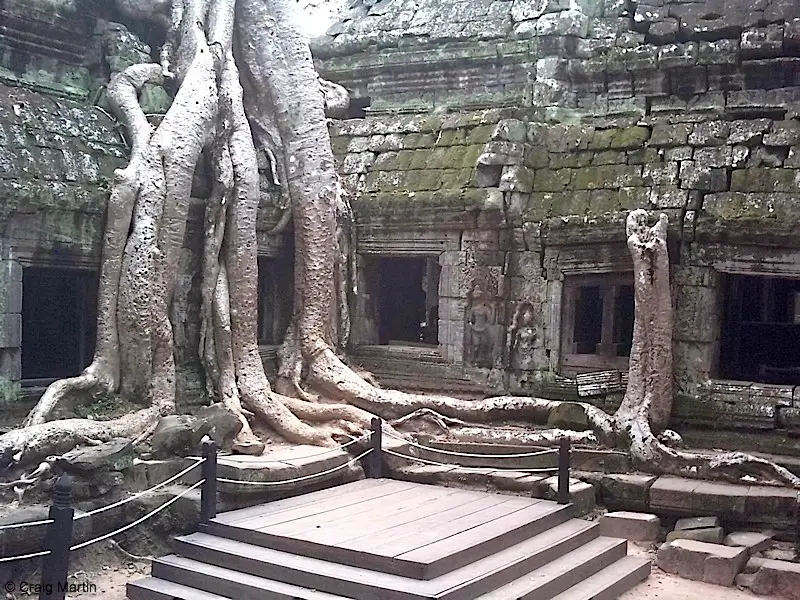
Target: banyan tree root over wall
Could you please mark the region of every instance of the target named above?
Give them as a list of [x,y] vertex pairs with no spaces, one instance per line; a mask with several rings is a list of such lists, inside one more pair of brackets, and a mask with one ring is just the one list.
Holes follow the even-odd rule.
[[[529,425],[547,422],[548,415],[565,403],[529,397],[495,397],[474,402],[377,388],[344,363],[337,354],[346,344],[349,328],[348,291],[353,279],[352,215],[335,170],[325,110],[341,110],[341,89],[319,80],[292,0],[152,0],[146,16],[154,25],[167,24],[160,64],[138,64],[115,76],[107,88],[116,113],[128,129],[133,143],[128,167],[117,172],[110,197],[103,249],[96,357],[81,376],[53,383],[20,428],[0,437],[2,462],[25,464],[65,452],[76,445],[120,437],[140,437],[153,429],[161,416],[175,411],[175,368],[169,308],[175,286],[177,258],[185,232],[193,171],[203,152],[212,160],[213,190],[206,204],[202,274],[202,328],[200,349],[209,395],[237,415],[242,425],[233,450],[244,453],[260,453],[264,446],[254,433],[250,421],[258,419],[290,442],[331,446],[339,436],[365,432],[374,413],[409,431],[432,423],[456,439],[533,443],[554,441],[563,436],[628,449],[641,468],[655,472],[735,480],[747,475],[800,488],[799,478],[772,463],[741,454],[700,455],[670,449],[655,437],[667,424],[672,404],[671,355],[672,311],[670,297],[666,216],[649,228],[646,211],[632,211],[627,220],[627,235],[634,266],[635,320],[628,389],[620,409],[612,416],[589,404],[573,403],[586,417],[592,431],[531,431]],[[257,265],[256,222],[259,194],[256,146],[275,159],[273,171],[289,201],[295,239],[293,314],[280,356],[278,392],[272,390],[261,363],[256,340]],[[49,420],[64,398],[101,393],[118,394],[141,405],[140,409],[113,421]],[[146,83],[158,83],[171,77],[178,90],[163,120],[153,129],[137,101],[137,92]],[[142,17],[142,11],[131,11],[130,2],[117,0],[122,10]],[[493,426],[502,421],[519,427]]]

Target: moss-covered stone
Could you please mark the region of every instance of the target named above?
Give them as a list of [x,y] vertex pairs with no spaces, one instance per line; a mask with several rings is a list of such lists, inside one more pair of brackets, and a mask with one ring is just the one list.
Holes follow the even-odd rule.
[[535,173],[533,190],[537,192],[559,192],[568,188],[573,178],[573,173],[578,173],[581,171],[570,169],[561,169],[557,170],[547,169],[537,169]]

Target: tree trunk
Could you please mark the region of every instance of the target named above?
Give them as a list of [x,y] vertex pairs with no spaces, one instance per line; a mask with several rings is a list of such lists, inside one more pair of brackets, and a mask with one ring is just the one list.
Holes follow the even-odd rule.
[[672,330],[673,326],[667,242],[668,216],[661,214],[656,225],[648,227],[646,210],[640,209],[629,213],[626,225],[629,249],[633,260],[634,274],[635,315],[632,346],[629,361],[629,373],[628,386],[622,403],[615,416],[620,427],[625,428],[631,421],[646,415],[654,432],[659,433],[667,427],[671,414],[673,397],[672,374]]

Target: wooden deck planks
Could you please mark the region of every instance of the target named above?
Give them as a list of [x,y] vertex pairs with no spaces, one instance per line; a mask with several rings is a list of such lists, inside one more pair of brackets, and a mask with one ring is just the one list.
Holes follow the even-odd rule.
[[561,509],[559,505],[553,506],[548,504],[529,506],[477,524],[473,527],[449,535],[445,533],[436,539],[409,551],[398,553],[394,557],[415,562],[430,563],[463,551],[507,533],[511,532],[531,524],[542,518],[546,515]]
[[[295,536],[332,545],[336,545],[345,540],[365,535],[370,536],[378,535],[380,531],[399,521],[403,522],[412,519],[421,510],[432,510],[446,502],[449,497],[455,495],[455,490],[443,488],[436,495],[420,494],[418,490],[406,490],[391,497],[391,503],[382,498],[363,507],[362,511],[354,515],[335,511],[324,515],[332,517],[324,523],[313,519],[305,529],[290,533]],[[275,529],[269,528],[268,533],[276,533]],[[458,499],[457,502],[462,503],[463,499]]]
[[398,512],[394,517],[389,517],[378,523],[371,523],[369,527],[359,528],[358,532],[351,531],[349,536],[338,539],[337,545],[354,549],[369,550],[384,543],[397,541],[398,536],[413,531],[421,531],[444,520],[449,519],[452,511],[461,511],[454,513],[456,517],[466,512],[477,510],[474,505],[478,502],[486,502],[486,498],[476,497],[458,490],[451,490],[450,494],[440,498],[434,502],[428,501],[412,510],[408,509]]
[[223,524],[232,525],[268,514],[274,514],[289,509],[316,503],[323,500],[351,494],[355,491],[374,487],[388,481],[383,479],[363,479],[355,482],[321,490],[272,502],[234,510],[219,514],[213,521]]
[[389,530],[379,539],[365,537],[343,544],[343,547],[360,550],[381,556],[394,557],[399,553],[408,551],[438,538],[443,530],[452,531],[456,529],[460,531],[473,527],[477,523],[483,523],[494,516],[506,514],[517,508],[512,506],[514,498],[499,496],[485,496],[485,497],[458,505],[415,521],[410,522],[399,528]]
[[242,531],[234,538],[284,551],[293,551],[326,560],[334,560],[338,552],[344,562],[357,564],[362,560],[376,568],[392,563],[403,573],[412,568],[414,573],[428,572],[428,566],[445,569],[459,564],[463,555],[477,552],[479,546],[497,546],[501,541],[515,536],[532,523],[556,510],[558,505],[536,499],[450,488],[392,480],[366,480],[302,496],[221,515],[216,521]]
[[254,530],[259,530],[282,523],[338,509],[342,507],[354,505],[369,501],[376,498],[391,496],[403,490],[409,489],[414,486],[406,482],[384,480],[379,484],[347,494],[338,495],[334,497],[322,498],[315,502],[306,503],[286,510],[273,510],[256,517],[237,523],[236,526]]

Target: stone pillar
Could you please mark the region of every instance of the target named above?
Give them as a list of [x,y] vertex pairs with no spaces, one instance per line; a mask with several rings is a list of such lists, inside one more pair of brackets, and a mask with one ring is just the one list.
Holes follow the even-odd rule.
[[21,379],[22,311],[22,267],[18,261],[7,259],[0,259],[0,378],[5,378],[15,381]]

